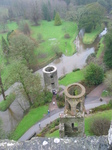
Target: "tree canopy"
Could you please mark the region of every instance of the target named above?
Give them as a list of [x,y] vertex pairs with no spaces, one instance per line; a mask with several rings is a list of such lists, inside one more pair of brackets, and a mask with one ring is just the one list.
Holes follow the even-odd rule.
[[105,47],[104,60],[105,64],[110,68],[112,68],[112,30],[110,30],[105,37]]
[[10,83],[19,82],[22,84],[19,86],[22,92],[26,97],[30,104],[30,105],[34,103],[34,101],[36,101],[39,97],[40,94],[42,90],[40,79],[40,77],[37,73],[36,75],[32,73],[32,71],[28,69],[28,67],[20,62],[21,61],[16,61],[12,62],[12,65],[10,69],[10,73],[9,77],[10,79]]
[[35,62],[37,61],[36,54],[35,56],[34,51],[36,47],[36,42],[29,37],[25,35],[20,33],[21,34],[12,35],[14,36],[10,37],[10,55],[12,59],[17,59],[22,61],[29,67]]
[[104,8],[98,3],[93,3],[86,5],[83,10],[79,17],[79,25],[78,23],[79,29],[84,28],[86,32],[91,32],[92,29],[95,29],[98,24],[100,25],[101,21],[103,17],[104,12]]
[[104,77],[104,73],[102,68],[96,64],[92,63],[90,63],[86,68],[84,76],[85,76],[85,82],[89,85],[97,85],[101,83],[102,83]]
[[61,25],[62,24],[61,21],[59,14],[60,13],[56,13],[54,25],[57,26]]

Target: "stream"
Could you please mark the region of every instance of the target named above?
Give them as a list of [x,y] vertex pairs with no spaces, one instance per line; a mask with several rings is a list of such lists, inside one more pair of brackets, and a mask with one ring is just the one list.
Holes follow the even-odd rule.
[[[57,67],[58,78],[64,75],[65,74],[69,73],[73,71],[73,69],[79,68],[82,69],[86,64],[86,60],[89,55],[95,52],[95,49],[100,40],[101,37],[107,33],[107,28],[105,28],[99,35],[96,39],[93,44],[88,45],[84,45],[82,41],[82,38],[84,34],[84,31],[82,30],[81,29],[75,41],[74,42],[75,46],[76,44],[76,48],[77,52],[74,55],[70,56],[65,56],[63,53],[62,57],[59,58],[54,60],[54,61],[49,64],[49,65],[53,65]],[[39,70],[34,73],[38,73],[37,72],[43,77],[43,74],[42,69],[39,69]]]

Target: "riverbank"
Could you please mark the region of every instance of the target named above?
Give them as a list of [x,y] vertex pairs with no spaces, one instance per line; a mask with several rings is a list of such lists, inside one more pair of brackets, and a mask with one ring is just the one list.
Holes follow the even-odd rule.
[[103,24],[102,26],[99,26],[90,33],[85,33],[83,39],[83,43],[86,44],[92,44],[100,33],[101,33],[104,28]]

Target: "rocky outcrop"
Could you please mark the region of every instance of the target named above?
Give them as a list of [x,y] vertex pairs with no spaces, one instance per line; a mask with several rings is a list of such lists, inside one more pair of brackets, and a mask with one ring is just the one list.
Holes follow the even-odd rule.
[[65,138],[61,139],[57,138],[42,138],[36,137],[38,138],[33,138],[32,140],[28,141],[18,142],[6,140],[1,140],[0,143],[0,150],[112,150],[112,145],[109,145],[107,136],[103,136],[99,137],[91,136],[92,137],[88,137],[78,138],[80,137],[74,138]]

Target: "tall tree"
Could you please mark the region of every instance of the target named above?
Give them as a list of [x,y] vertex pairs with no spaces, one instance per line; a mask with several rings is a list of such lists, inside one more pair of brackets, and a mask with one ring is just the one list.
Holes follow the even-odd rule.
[[33,0],[30,7],[31,7],[30,10],[30,17],[31,21],[33,21],[34,22],[36,26],[40,24],[38,23],[40,19],[40,15],[41,17],[40,12],[38,2]]
[[60,13],[56,13],[54,25],[57,26],[61,25],[62,24],[61,21],[59,14]]
[[105,47],[104,60],[105,64],[110,68],[112,68],[112,30],[111,30],[106,34],[105,39]]
[[89,85],[97,85],[101,83],[102,83],[104,77],[104,73],[102,68],[96,64],[92,63],[91,63],[86,67],[85,74],[85,82]]
[[35,54],[34,51],[36,47],[36,42],[29,37],[26,36],[26,35],[19,33],[21,34],[14,35],[11,37],[10,38],[10,42],[9,40],[10,44],[10,48],[9,46],[10,50],[10,53],[9,53],[12,59],[17,59],[21,60],[20,59],[29,67],[33,64],[37,62],[37,59]]
[[10,72],[9,79],[10,77],[10,83],[12,83],[16,82],[16,81],[21,83],[22,84],[18,87],[20,88],[22,92],[26,97],[29,102],[30,105],[32,105],[36,98],[39,97],[40,94],[42,90],[41,86],[40,77],[38,74],[34,75],[36,74],[32,74],[32,71],[28,69],[29,68],[20,62],[18,61],[14,62],[16,61],[12,62],[12,64],[13,64],[11,69]]
[[80,14],[79,19],[79,25],[78,23],[79,29],[84,28],[86,32],[91,32],[92,29],[95,29],[98,24],[100,25],[103,18],[104,13],[105,11],[103,7],[98,3],[93,3],[86,5],[83,10],[82,14]]
[[6,41],[2,35],[2,49],[5,55],[8,55],[9,51],[9,47],[7,42]]

